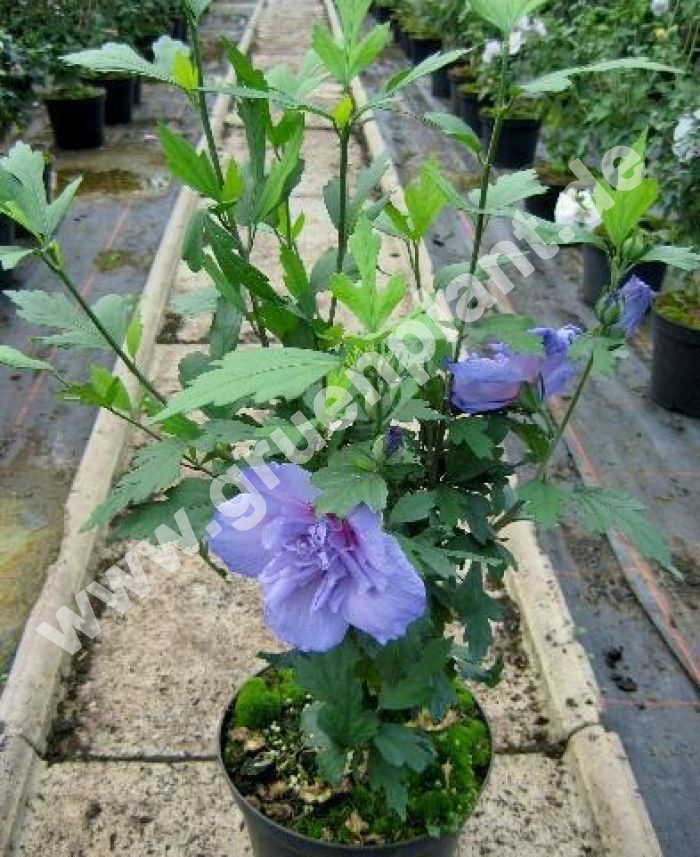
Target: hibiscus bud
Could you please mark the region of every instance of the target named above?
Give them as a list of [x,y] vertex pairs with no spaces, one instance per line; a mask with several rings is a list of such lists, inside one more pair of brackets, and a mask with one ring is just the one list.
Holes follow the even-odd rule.
[[622,314],[623,306],[617,291],[613,293],[605,293],[601,296],[596,304],[596,313],[599,320],[604,327],[613,327],[619,323]]

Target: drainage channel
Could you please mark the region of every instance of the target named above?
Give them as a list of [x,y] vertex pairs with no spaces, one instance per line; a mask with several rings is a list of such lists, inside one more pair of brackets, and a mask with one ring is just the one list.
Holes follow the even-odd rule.
[[[695,683],[699,671],[697,610],[700,606],[697,513],[700,503],[700,426],[692,421],[663,411],[648,399],[649,350],[648,331],[644,329],[633,345],[619,379],[608,384],[596,383],[589,391],[564,451],[554,465],[574,484],[600,484],[640,496],[659,525],[669,536],[675,560],[686,579],[678,584],[662,576],[612,536],[609,541],[590,537],[570,522],[560,531],[538,533],[541,550],[549,555],[605,699],[605,726],[620,733],[666,857],[686,857],[697,849],[697,795],[700,790],[700,704]],[[448,111],[448,105],[431,96],[428,82],[407,90],[400,111],[376,116],[404,184],[411,179],[427,156],[434,157],[455,187],[465,191],[475,185],[475,166],[463,150],[412,117],[428,111]],[[592,311],[577,299],[582,267],[577,249],[567,248],[549,262],[530,258],[538,273],[528,279],[512,277],[515,287],[508,297],[511,307],[549,326],[573,322],[589,327],[594,321]],[[434,267],[464,261],[472,250],[469,225],[452,211],[444,213],[426,242]],[[385,77],[408,65],[397,49],[390,48],[383,63],[364,80],[371,97]],[[486,247],[512,235],[494,225],[487,236]]]

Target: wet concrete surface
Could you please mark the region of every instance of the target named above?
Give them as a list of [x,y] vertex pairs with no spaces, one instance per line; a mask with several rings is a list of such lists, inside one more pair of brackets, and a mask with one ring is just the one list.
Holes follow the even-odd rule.
[[[24,140],[52,151],[58,189],[81,174],[84,180],[77,198],[58,233],[73,279],[90,302],[111,293],[140,296],[179,188],[167,173],[155,132],[160,121],[194,141],[200,136],[199,120],[184,95],[165,86],[144,83],[142,105],[136,107],[132,124],[107,128],[105,148],[83,152],[55,152],[43,108],[39,107]],[[0,689],[28,614],[43,583],[45,571],[57,554],[63,532],[63,505],[95,419],[94,411],[56,400],[56,383],[43,375],[2,371],[0,375],[0,622]],[[51,359],[64,375],[79,381],[85,380],[91,363],[113,364],[113,358],[88,352],[56,352],[33,341],[40,332],[17,317],[8,296],[0,293],[0,341],[38,357]],[[253,8],[252,3],[215,3],[203,27],[208,75],[223,72],[219,46],[222,33],[237,41]],[[38,260],[31,260],[14,272],[12,288],[53,292],[62,287]]]
[[[666,857],[688,857],[698,851],[697,796],[700,792],[700,702],[696,687],[642,607],[623,572],[639,561],[633,552],[617,556],[607,541],[588,535],[570,521],[560,530],[538,533],[540,545],[550,557],[606,701],[605,725],[621,735]],[[685,580],[677,582],[658,569],[648,569],[651,606],[662,604],[670,614],[669,627],[687,646],[691,663],[700,660],[700,526],[700,422],[662,410],[648,396],[651,346],[648,322],[630,345],[629,355],[614,381],[593,381],[579,409],[566,448],[555,463],[573,484],[585,482],[628,492],[644,501],[651,518],[668,536],[675,561]],[[398,112],[380,113],[377,117],[403,183],[413,178],[427,156],[435,158],[455,186],[464,191],[475,185],[475,164],[466,151],[413,118],[427,111],[449,112],[449,104],[431,96],[428,81],[407,89]],[[526,279],[514,271],[510,305],[541,323],[555,326],[572,321],[588,327],[594,323],[594,314],[578,297],[583,268],[578,248],[564,248],[553,260],[543,261],[528,255],[537,272]],[[450,211],[443,214],[426,242],[435,267],[469,259],[472,233],[461,217]],[[393,47],[365,81],[370,95],[388,75],[408,65],[397,49]],[[497,241],[512,237],[509,224],[494,220],[486,236],[484,252]]]

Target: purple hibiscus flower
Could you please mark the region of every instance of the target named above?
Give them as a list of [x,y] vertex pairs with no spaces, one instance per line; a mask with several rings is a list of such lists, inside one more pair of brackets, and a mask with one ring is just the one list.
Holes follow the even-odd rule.
[[263,592],[266,622],[282,640],[304,651],[326,651],[340,644],[351,626],[368,634],[382,644],[404,635],[409,625],[423,615],[426,609],[426,593],[424,583],[403,553],[396,539],[382,531],[382,518],[362,503],[343,520],[329,514],[318,518],[313,503],[320,492],[311,484],[309,472],[294,464],[271,464],[270,468],[278,482],[272,490],[264,484],[258,467],[245,471],[249,483],[265,504],[265,513],[259,523],[247,530],[238,530],[234,522],[249,506],[240,496],[220,506],[214,518],[222,531],[210,539],[210,548],[230,570],[258,580]]
[[651,305],[653,298],[653,294],[649,285],[637,276],[632,276],[618,292],[617,296],[621,302],[622,306],[619,324],[625,331],[628,336],[632,335],[642,322]]
[[583,332],[571,324],[559,329],[549,328],[538,328],[531,331],[541,337],[544,347],[544,355],[515,354],[505,344],[492,345],[493,357],[482,357],[474,355],[459,363],[448,363],[447,367],[453,374],[452,393],[452,402],[461,412],[477,414],[503,409],[518,399],[523,384],[539,384],[543,398],[547,399],[565,391],[577,373],[577,367],[569,362],[568,355],[569,346]]

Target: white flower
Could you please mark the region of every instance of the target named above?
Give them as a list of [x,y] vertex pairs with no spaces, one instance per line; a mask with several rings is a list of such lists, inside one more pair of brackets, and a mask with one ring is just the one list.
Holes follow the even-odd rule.
[[509,42],[509,54],[512,56],[517,55],[520,51],[524,44],[525,40],[523,31],[519,30],[513,30],[510,35]]
[[686,113],[681,116],[674,131],[673,144],[672,148],[675,156],[682,163],[688,163],[700,157],[700,109],[692,113]]
[[592,193],[588,190],[570,188],[559,195],[555,211],[555,222],[562,225],[573,226],[582,225],[593,229],[603,220],[596,207]]
[[651,10],[654,15],[659,16],[667,14],[670,10],[670,0],[651,0]]
[[490,65],[493,61],[495,59],[500,56],[502,48],[502,44],[500,40],[493,39],[486,42],[482,59],[483,65]]
[[548,33],[547,28],[544,22],[541,18],[536,18],[533,23],[532,28],[536,34],[543,38],[547,36]]

